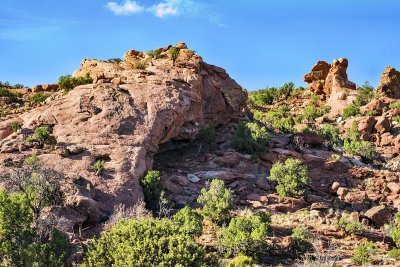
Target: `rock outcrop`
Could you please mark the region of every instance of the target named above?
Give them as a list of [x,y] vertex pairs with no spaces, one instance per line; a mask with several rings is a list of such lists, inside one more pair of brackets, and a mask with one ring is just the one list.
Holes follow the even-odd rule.
[[383,95],[391,98],[400,99],[400,72],[398,71],[394,68],[390,67],[386,67],[386,68],[381,76],[381,78],[377,91],[383,94]]
[[[73,185],[73,193],[66,201],[79,212],[81,205],[86,210],[93,210],[93,214],[83,214],[88,221],[101,220],[103,214],[110,214],[117,203],[132,205],[143,196],[138,180],[153,166],[153,156],[157,153],[159,145],[172,140],[193,140],[200,129],[206,125],[218,125],[226,123],[237,116],[245,105],[247,94],[223,69],[206,63],[198,56],[179,43],[181,50],[175,63],[169,57],[168,48],[163,49],[157,58],[132,50],[126,53],[124,61],[115,63],[91,59],[83,61],[79,70],[73,76],[84,76],[88,73],[97,83],[77,87],[66,95],[60,94],[47,104],[20,115],[22,130],[18,133],[3,132],[11,135],[0,141],[0,148],[6,145],[7,151],[14,154],[4,153],[0,155],[0,163],[10,158],[23,157],[31,153],[37,152],[46,164],[65,175]],[[32,151],[20,145],[33,129],[43,125],[50,126],[57,141],[56,149],[52,151]],[[104,160],[106,169],[97,177],[91,166],[99,159]],[[0,172],[7,172],[7,167],[3,164],[0,168]],[[0,129],[6,129],[1,121]]]
[[337,59],[339,60],[334,60],[331,65],[324,61],[320,61],[312,68],[310,72],[304,76],[304,81],[308,83],[308,86],[315,94],[323,96],[323,98],[327,99],[327,105],[331,107],[330,115],[333,116],[340,115],[345,107],[352,103],[355,99],[357,94],[357,90],[356,84],[348,80],[347,72],[348,60],[344,58]]

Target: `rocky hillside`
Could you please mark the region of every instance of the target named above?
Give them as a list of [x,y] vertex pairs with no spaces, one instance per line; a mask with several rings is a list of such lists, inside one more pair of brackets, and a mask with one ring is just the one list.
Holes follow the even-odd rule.
[[[221,68],[207,64],[183,43],[145,53],[133,50],[126,52],[124,58],[105,61],[86,58],[72,76],[60,79],[59,86],[40,86],[30,89],[11,89],[0,99],[9,112],[0,119],[0,160],[1,186],[12,192],[24,192],[31,197],[31,184],[35,185],[33,199],[45,195],[33,210],[35,229],[39,229],[37,221],[51,221],[53,226],[67,235],[71,249],[66,255],[63,264],[81,263],[85,266],[224,266],[230,261],[231,266],[272,266],[358,266],[364,264],[396,266],[400,248],[400,218],[394,219],[400,207],[400,73],[389,66],[384,72],[377,90],[367,83],[359,86],[349,80],[347,73],[348,61],[342,58],[329,63],[320,60],[304,77],[307,88],[295,87],[293,83],[248,93]],[[54,197],[55,185],[59,185],[63,197]],[[40,183],[41,176],[53,178]],[[37,97],[39,92],[47,98]]]

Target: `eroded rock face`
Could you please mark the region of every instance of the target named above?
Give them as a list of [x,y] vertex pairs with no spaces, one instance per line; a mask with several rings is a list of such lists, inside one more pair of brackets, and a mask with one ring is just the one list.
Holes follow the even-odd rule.
[[[85,188],[76,191],[75,202],[87,204],[101,214],[86,219],[95,220],[102,215],[100,211],[110,213],[115,205],[120,203],[132,205],[143,196],[138,180],[147,170],[152,169],[154,155],[158,150],[159,145],[173,139],[193,139],[201,128],[208,124],[219,125],[229,121],[241,112],[247,98],[247,93],[221,68],[207,64],[201,58],[179,44],[182,49],[174,65],[165,48],[157,60],[142,53],[129,51],[125,56],[125,62],[116,63],[93,60],[84,60],[80,69],[73,74],[77,76],[84,76],[88,73],[98,83],[94,84],[79,86],[64,96],[61,95],[46,105],[20,115],[23,129],[31,129],[43,125],[51,126],[59,147],[63,147],[67,150],[74,146],[80,148],[78,153],[39,152],[41,158],[46,164],[74,180],[87,181],[91,186],[90,195]],[[97,159],[105,160],[105,169],[99,177],[92,171],[92,166]],[[18,138],[10,136],[0,141],[0,147],[5,144],[23,142],[23,137],[21,133]],[[21,157],[34,151],[15,152],[14,154],[0,154],[0,163],[9,157]],[[146,66],[145,70],[136,69],[129,63],[140,59]],[[114,79],[119,79],[120,83],[110,83]],[[6,171],[7,167],[2,165],[0,171]],[[4,128],[0,121],[0,129]]]
[[337,59],[339,60],[334,60],[331,65],[324,61],[320,61],[314,66],[310,72],[304,76],[304,81],[308,83],[308,86],[314,94],[320,95],[327,99],[327,105],[331,107],[330,115],[334,116],[342,114],[344,108],[350,104],[355,100],[357,95],[356,84],[348,80],[347,72],[348,60],[344,58]]
[[386,68],[381,76],[380,84],[379,85],[377,89],[377,91],[382,93],[384,95],[391,98],[400,99],[400,72],[398,71],[394,68],[390,67],[386,67]]

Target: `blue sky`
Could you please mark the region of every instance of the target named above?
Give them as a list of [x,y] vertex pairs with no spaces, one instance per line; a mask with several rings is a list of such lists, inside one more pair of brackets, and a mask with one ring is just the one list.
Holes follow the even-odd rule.
[[319,60],[331,61],[336,58],[345,57],[349,59],[349,79],[359,84],[367,80],[376,86],[385,67],[389,65],[400,70],[400,1],[396,0],[302,0],[249,0],[245,1],[221,0],[130,0],[0,0],[0,80],[29,85],[56,82],[59,76],[73,72],[84,58],[106,59],[123,56],[124,52],[130,49],[145,51],[181,41],[185,42],[207,62],[225,68],[232,77],[244,87],[250,90],[279,85],[290,80],[303,86],[302,76]]

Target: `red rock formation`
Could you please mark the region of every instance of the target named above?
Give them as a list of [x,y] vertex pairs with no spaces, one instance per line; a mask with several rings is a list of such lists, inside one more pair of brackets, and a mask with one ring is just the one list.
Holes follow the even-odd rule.
[[381,76],[380,84],[379,85],[377,89],[377,91],[382,93],[384,95],[391,98],[400,99],[400,72],[398,71],[394,68],[390,67],[386,67],[386,68]]

